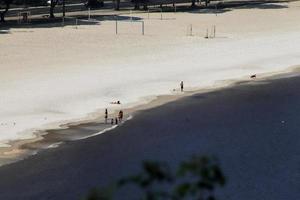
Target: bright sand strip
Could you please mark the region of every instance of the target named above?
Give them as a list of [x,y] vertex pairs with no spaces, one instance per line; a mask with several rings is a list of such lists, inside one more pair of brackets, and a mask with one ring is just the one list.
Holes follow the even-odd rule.
[[[290,66],[300,64],[300,2],[273,4],[264,8],[240,9],[236,8],[218,15],[194,12],[178,13],[163,13],[164,20],[159,20],[161,14],[150,14],[150,19],[147,19],[147,14],[134,14],[135,17],[145,18],[145,36],[141,35],[141,23],[119,22],[118,29],[119,34],[115,36],[115,21],[103,21],[100,25],[80,26],[76,29],[70,26],[64,27],[45,28],[11,29],[9,34],[0,34],[1,49],[0,56],[0,88],[1,92],[0,107],[0,145],[5,146],[9,141],[35,138],[34,131],[41,129],[54,128],[67,122],[102,116],[104,108],[119,109],[119,107],[110,105],[109,102],[119,100],[123,103],[123,107],[146,103],[152,100],[154,96],[173,93],[173,88],[179,87],[179,83],[182,79],[188,88],[202,88],[220,86],[228,81],[236,80],[254,73],[258,74],[285,70]],[[216,25],[216,39],[204,39],[206,28],[210,29],[212,25]],[[193,27],[193,36],[187,36],[187,31],[191,23]]]

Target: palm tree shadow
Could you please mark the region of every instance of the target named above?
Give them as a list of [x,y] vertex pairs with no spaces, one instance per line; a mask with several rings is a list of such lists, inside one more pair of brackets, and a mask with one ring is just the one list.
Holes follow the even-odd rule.
[[[222,9],[226,8],[243,9],[279,9],[288,8],[288,6],[286,5],[282,5],[283,2],[284,4],[284,1],[272,0],[274,1],[257,0],[253,0],[255,1],[236,1],[221,3],[216,4],[215,7]],[[280,3],[282,3],[281,4],[277,4]]]
[[[90,20],[88,20],[86,15],[76,15],[71,17],[65,18],[64,22],[61,18],[50,19],[45,17],[32,19],[30,23],[22,23],[18,24],[17,21],[9,21],[5,24],[1,24],[0,34],[9,34],[11,28],[49,28],[69,26],[95,25],[99,25],[104,21],[116,21],[114,20],[123,21],[138,21],[143,19],[139,17],[112,15],[94,14],[96,15],[92,15]],[[238,9],[281,9],[288,8],[288,5],[276,4],[283,1],[270,1],[256,0],[254,1],[237,1],[220,3],[212,4],[205,8],[201,7],[196,7],[192,9],[186,6],[178,7],[177,12],[186,12],[196,14],[220,14],[232,11]],[[173,8],[170,7],[163,12],[173,12]],[[163,20],[173,20],[173,18],[168,19]]]
[[5,34],[10,33],[10,29],[12,28],[16,29],[31,28],[52,28],[69,26],[73,26],[92,25],[99,25],[102,23],[100,22],[109,21],[130,21],[128,20],[137,21],[142,20],[142,18],[136,17],[127,16],[109,15],[95,15],[88,19],[86,15],[75,15],[77,16],[67,17],[63,20],[62,18],[56,18],[52,19],[46,18],[42,18],[32,19],[30,23],[18,23],[15,21],[10,21],[3,25],[0,29],[0,34]]
[[232,11],[232,9],[224,8],[225,9],[220,9],[210,8],[212,9],[207,8],[209,9],[203,9],[193,10],[188,13],[197,14],[220,14]]
[[267,1],[269,2],[258,0],[260,1],[240,1],[226,2],[222,3],[212,4],[205,8],[201,7],[197,7],[199,8],[188,11],[189,13],[200,14],[220,14],[240,9],[284,9],[289,7],[287,5],[277,4],[278,3],[284,3],[281,1]]
[[252,3],[254,4],[250,4],[239,7],[238,9],[281,9],[288,8],[288,6],[286,5],[271,3]]

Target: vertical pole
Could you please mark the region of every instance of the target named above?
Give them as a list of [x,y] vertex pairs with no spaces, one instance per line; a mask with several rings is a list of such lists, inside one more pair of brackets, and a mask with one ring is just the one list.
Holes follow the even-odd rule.
[[118,22],[116,17],[115,26],[115,30],[117,36],[118,33]]
[[130,10],[130,19],[132,23],[132,10]]
[[90,6],[88,9],[88,19],[90,22],[90,14],[91,16],[90,11]]
[[62,26],[64,26],[65,22],[65,17],[63,17],[62,20]]
[[215,14],[217,17],[217,5],[215,5]]
[[190,36],[192,36],[193,35],[192,30],[193,32],[192,25],[191,23],[190,28]]
[[76,30],[78,27],[77,28],[78,25],[78,19],[76,19]]
[[63,3],[63,5],[62,5],[63,7],[63,19],[65,16],[65,0],[63,0],[62,4]]
[[142,35],[144,35],[144,21],[142,21]]
[[214,39],[216,35],[216,26],[214,24]]

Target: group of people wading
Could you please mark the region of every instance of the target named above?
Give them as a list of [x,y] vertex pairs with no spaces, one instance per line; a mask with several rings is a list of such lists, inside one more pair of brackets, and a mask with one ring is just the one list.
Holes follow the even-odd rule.
[[[123,118],[123,112],[124,111],[120,110],[117,117],[113,118],[110,119],[110,121],[111,125],[117,124],[116,125],[122,122]],[[107,125],[108,121],[108,111],[109,110],[105,109],[105,122]]]
[[[116,125],[122,122],[123,118],[123,112],[124,111],[120,110],[117,117],[113,118],[110,119],[110,124],[112,125],[116,124]],[[105,124],[109,123],[108,122],[108,109],[105,109]],[[180,88],[181,92],[183,92],[184,86],[184,84],[182,80],[180,83]],[[111,102],[111,104],[121,104],[121,102],[119,101],[113,101],[115,102]]]

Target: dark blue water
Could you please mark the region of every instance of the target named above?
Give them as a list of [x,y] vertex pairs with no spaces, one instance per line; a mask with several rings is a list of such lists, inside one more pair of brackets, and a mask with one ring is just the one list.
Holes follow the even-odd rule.
[[[49,199],[79,199],[92,187],[109,183],[121,177],[139,171],[141,160],[165,160],[173,165],[193,154],[208,155],[214,155],[218,157],[222,168],[228,180],[227,186],[217,191],[218,199],[243,200],[300,200],[300,77],[272,80],[270,84],[246,85],[239,85],[231,88],[205,94],[196,95],[149,110],[139,113],[133,120],[110,132],[86,140],[70,142],[56,149],[51,149],[40,153],[23,161],[6,166],[0,168],[0,199],[6,200]],[[122,199],[132,199],[134,195],[130,197],[124,195]]]

